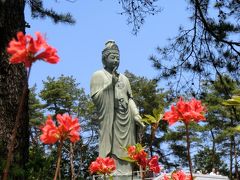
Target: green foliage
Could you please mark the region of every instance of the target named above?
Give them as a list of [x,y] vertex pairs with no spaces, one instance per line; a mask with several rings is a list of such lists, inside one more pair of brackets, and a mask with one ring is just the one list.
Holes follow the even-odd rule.
[[28,175],[29,179],[44,179],[47,173],[51,179],[54,174],[56,162],[56,152],[57,150],[55,145],[42,146],[42,144],[39,140],[40,132],[39,125],[46,120],[43,114],[45,112],[53,114],[53,120],[57,113],[68,113],[73,116],[78,118],[80,122],[82,136],[80,137],[80,141],[74,144],[71,144],[65,141],[62,153],[61,176],[64,179],[71,179],[71,162],[72,162],[74,174],[79,179],[86,179],[90,177],[88,169],[90,162],[96,158],[97,154],[97,149],[96,145],[97,139],[97,125],[92,120],[94,117],[93,113],[95,108],[88,95],[85,94],[84,89],[79,87],[79,85],[74,78],[62,75],[61,77],[55,78],[48,77],[47,80],[43,82],[44,86],[40,93],[41,100],[38,99],[35,86],[31,89],[29,102],[30,108],[29,115],[30,113],[31,124],[30,153],[28,167]]
[[203,87],[204,91],[201,96],[203,100],[207,107],[207,123],[203,127],[201,134],[202,139],[206,142],[212,142],[210,143],[204,143],[202,147],[210,147],[213,156],[220,154],[219,155],[221,160],[228,160],[229,164],[227,165],[229,169],[229,176],[232,176],[233,168],[233,163],[234,165],[238,156],[234,156],[234,152],[240,151],[236,143],[240,141],[239,131],[239,127],[238,127],[240,115],[235,106],[223,106],[223,102],[224,102],[231,97],[238,91],[239,87],[238,82],[225,75],[218,78],[214,81],[208,84]]
[[[26,177],[25,169],[24,169],[19,165],[15,163],[15,164],[12,165],[9,171],[9,179],[15,179],[19,178],[21,179],[25,177]],[[5,167],[6,161],[7,160],[0,159],[0,170],[2,173]]]
[[78,88],[79,85],[73,77],[66,77],[62,75],[61,75],[58,79],[47,77],[47,81],[43,81],[44,88],[42,89],[40,93],[40,97],[45,101],[46,101],[45,108],[47,108],[47,110],[56,114],[60,113],[61,114],[66,113],[66,112],[70,114],[78,114],[78,106],[80,105],[79,101],[80,101],[82,96],[85,96],[84,91],[83,89]]
[[[169,163],[173,164],[168,168],[183,166],[181,167],[188,166],[187,153],[186,131],[186,126],[181,124],[183,123],[178,123],[173,126],[174,127],[169,127],[168,131],[163,135],[163,139],[164,141],[167,145],[166,150],[168,152],[168,156],[172,157],[169,162]],[[189,132],[191,147],[191,152],[193,152],[201,146],[202,140],[200,136],[199,138],[199,132],[201,131],[202,127],[202,126],[193,122],[189,124]]]
[[139,143],[138,143],[134,146],[136,147],[136,151],[139,152],[143,149],[145,148]]
[[52,155],[47,155],[44,151],[44,147],[40,146],[35,146],[31,147],[30,146],[29,155],[29,161],[27,165],[28,172],[27,170],[28,178],[29,180],[42,179],[51,180],[54,175],[55,168],[54,166],[56,162],[56,152],[54,151],[55,152],[50,154]]
[[155,139],[155,134],[157,130],[158,126],[159,128],[159,123],[163,116],[163,108],[159,108],[157,109],[153,109],[153,116],[151,115],[144,115],[143,122],[144,122],[151,126],[150,135],[149,145],[151,156],[152,158],[153,154],[153,143]]
[[[172,153],[171,152],[172,159],[172,163],[173,163],[175,167],[179,167],[179,166],[183,167],[187,167],[188,166],[187,153],[186,145],[183,145],[182,143],[176,142],[177,143],[172,143],[169,145]],[[184,142],[184,144],[186,144],[186,142]]]
[[153,109],[153,116],[148,114],[144,115],[143,122],[148,123],[146,124],[152,125],[156,124],[158,125],[160,120],[161,120],[163,116],[164,115],[160,113],[163,113],[162,109]]
[[230,106],[239,106],[240,104],[240,96],[233,96],[232,98],[227,100],[223,102],[223,105]]
[[35,85],[29,89],[29,101],[28,99],[29,108],[30,126],[38,126],[44,122],[44,117],[43,112],[44,106],[37,97],[36,89],[36,85]]
[[240,34],[240,28],[238,23],[239,19],[239,2],[234,0],[221,1],[215,0],[195,0],[193,1],[188,1],[186,5],[188,6],[190,23],[187,27],[179,27],[179,34],[169,40],[169,44],[163,47],[157,47],[156,56],[155,54],[150,57],[150,61],[153,63],[154,68],[158,70],[158,80],[166,80],[169,87],[174,92],[173,96],[177,96],[180,94],[190,94],[194,97],[202,91],[202,84],[214,81],[216,77],[222,77],[225,73],[233,79],[237,80],[240,74],[240,65],[239,67],[240,59],[240,43],[237,39]]
[[64,23],[73,24],[75,23],[75,21],[70,13],[62,14],[64,13],[58,13],[53,9],[48,9],[44,8],[43,4],[43,0],[28,0],[27,2],[29,5],[31,9],[31,14],[32,18],[40,18],[44,19],[44,18],[48,17],[53,20],[54,23],[58,23],[60,22]]
[[129,157],[122,157],[119,159],[121,159],[128,162],[133,163],[137,162],[136,161]]
[[218,169],[221,175],[226,175],[227,170],[226,167],[227,166],[221,158],[221,154],[219,153],[214,152],[210,149],[206,147],[202,150],[198,151],[199,152],[195,155],[194,156],[194,163],[195,169],[200,170],[202,170],[202,172],[206,172],[206,171],[210,173],[212,169],[213,168]]

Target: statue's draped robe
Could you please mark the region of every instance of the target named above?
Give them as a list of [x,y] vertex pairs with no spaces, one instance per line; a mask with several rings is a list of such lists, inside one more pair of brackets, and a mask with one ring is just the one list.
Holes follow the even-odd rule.
[[100,126],[99,157],[105,157],[109,155],[114,155],[119,158],[127,156],[126,152],[122,149],[128,145],[132,145],[136,143],[136,134],[134,118],[133,118],[138,112],[138,111],[134,102],[132,99],[132,94],[130,85],[129,81],[125,75],[121,74],[119,75],[119,79],[114,88],[112,82],[112,75],[104,69],[98,71],[93,74],[91,81],[91,96],[98,109]]

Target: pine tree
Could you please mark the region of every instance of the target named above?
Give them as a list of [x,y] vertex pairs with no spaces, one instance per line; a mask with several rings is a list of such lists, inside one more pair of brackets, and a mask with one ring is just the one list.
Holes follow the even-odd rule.
[[158,47],[156,55],[152,55],[150,59],[152,61],[153,65],[159,72],[158,77],[159,80],[166,80],[169,82],[169,86],[173,89],[176,95],[191,92],[192,96],[194,96],[202,90],[202,84],[208,81],[215,81],[216,76],[221,79],[223,74],[227,74],[232,78],[239,82],[240,44],[239,40],[237,38],[239,35],[239,12],[240,10],[239,1],[233,0],[222,1],[214,0],[210,1],[206,0],[201,1],[197,0],[189,0],[187,3],[190,15],[189,16],[191,23],[189,28],[181,27],[179,29],[179,33],[176,37],[172,38],[167,46],[163,47]]
[[[47,77],[47,81],[43,81],[44,88],[40,91],[40,96],[45,103],[44,107],[47,111],[49,113],[54,117],[58,114],[62,114],[67,113],[74,117],[78,117],[81,128],[81,140],[74,144],[67,142],[64,145],[62,156],[62,160],[61,177],[66,178],[73,179],[77,177],[81,177],[83,178],[89,176],[88,167],[91,161],[96,158],[97,152],[97,148],[96,144],[97,140],[97,125],[93,121],[93,112],[94,108],[89,96],[85,94],[84,89],[79,87],[79,83],[71,76],[67,76],[61,75],[60,77],[56,78]],[[55,152],[53,145],[51,154],[54,156]]]

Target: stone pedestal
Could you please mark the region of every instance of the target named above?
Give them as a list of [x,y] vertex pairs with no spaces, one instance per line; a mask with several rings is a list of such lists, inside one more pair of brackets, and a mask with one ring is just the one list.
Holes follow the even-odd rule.
[[[116,174],[112,175],[113,179],[114,180],[141,180],[141,176],[139,171],[135,171],[135,173],[134,171],[132,175],[132,173],[120,174]],[[103,176],[99,175],[94,175],[93,178],[93,180],[104,180],[104,178]],[[149,172],[144,179],[145,180],[152,180],[156,177],[153,177],[152,173],[150,176]],[[107,177],[105,179],[108,180],[111,178]]]

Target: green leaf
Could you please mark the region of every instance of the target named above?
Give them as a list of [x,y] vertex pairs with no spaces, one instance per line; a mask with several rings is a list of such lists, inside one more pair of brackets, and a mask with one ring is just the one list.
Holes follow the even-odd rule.
[[135,163],[136,161],[129,157],[120,157],[120,159],[131,163]]
[[147,115],[149,114],[143,116],[147,117],[145,118],[151,123],[149,124],[156,123],[156,121],[155,117],[154,117],[151,115]]
[[233,98],[231,99],[229,99],[223,102],[222,104],[228,106],[239,106],[240,104],[240,96],[233,96]]
[[144,147],[139,143],[138,142],[135,146],[136,148],[136,152],[140,152],[141,150],[145,148],[146,147]]
[[142,121],[143,122],[149,125],[152,123],[150,122],[149,121],[149,120],[145,118],[143,118]]
[[240,132],[240,125],[239,125],[235,127],[234,130],[238,132]]
[[161,116],[162,110],[163,109],[155,109],[154,107],[153,112],[153,114],[155,118],[155,120],[156,118],[158,122],[159,121]]

